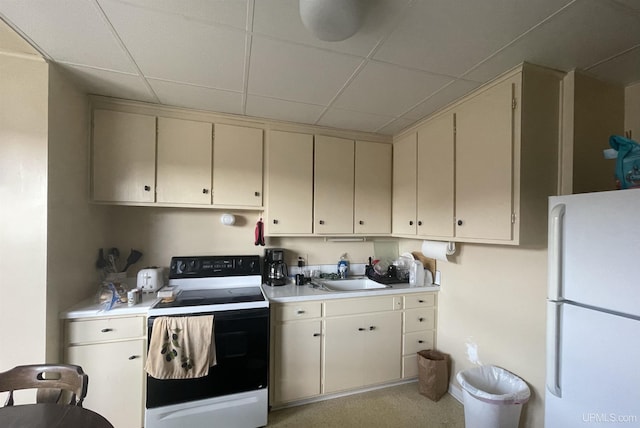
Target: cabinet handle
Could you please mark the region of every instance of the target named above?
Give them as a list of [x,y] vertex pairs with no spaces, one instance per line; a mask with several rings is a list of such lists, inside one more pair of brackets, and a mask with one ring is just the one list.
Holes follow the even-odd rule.
[[364,225],[364,221],[360,220],[359,223],[360,225]]
[[424,303],[424,300],[418,300],[418,303]]
[[260,196],[260,192],[256,191],[255,193],[254,191],[254,196],[259,197]]
[[298,309],[297,314],[303,314],[306,312],[303,310],[299,310]]
[[423,322],[424,320],[424,318],[420,317],[422,318],[418,318],[419,323],[420,322]]
[[135,355],[130,355],[132,356],[128,357],[128,360],[133,360],[138,358],[141,356]]
[[418,226],[420,226],[422,225],[422,221],[418,221],[417,225],[418,223]]
[[203,194],[208,194],[209,192],[209,190],[205,188],[203,188],[202,191]]
[[376,329],[376,327],[374,326],[370,326],[369,329],[371,331]]
[[415,223],[413,221],[409,221],[409,225],[411,226]]
[[144,188],[145,191],[150,191],[151,189],[151,187],[147,185],[145,185]]
[[314,332],[313,337],[318,337],[322,335],[319,333],[315,333]]
[[324,220],[319,220],[319,224],[322,225],[324,225]]
[[276,219],[274,219],[273,222],[273,224],[278,224],[278,220]]
[[109,328],[105,328],[100,331],[103,333],[105,333],[113,331],[113,329]]
[[367,329],[363,328],[358,328],[358,331],[364,331]]
[[463,221],[462,220],[458,220],[457,223],[458,226],[462,226],[463,225]]

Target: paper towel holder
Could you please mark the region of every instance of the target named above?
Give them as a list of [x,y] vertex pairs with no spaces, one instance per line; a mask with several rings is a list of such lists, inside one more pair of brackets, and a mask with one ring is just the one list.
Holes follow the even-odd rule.
[[455,242],[450,241],[447,243],[447,247],[446,254],[449,255],[454,255],[456,251],[456,247]]

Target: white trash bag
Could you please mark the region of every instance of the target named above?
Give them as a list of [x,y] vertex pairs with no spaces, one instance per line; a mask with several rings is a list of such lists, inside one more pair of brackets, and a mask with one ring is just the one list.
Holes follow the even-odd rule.
[[465,424],[466,428],[514,428],[518,427],[522,405],[530,399],[530,390],[527,384],[520,378],[507,370],[494,366],[487,365],[475,367],[458,372],[456,378],[463,390],[464,398]]

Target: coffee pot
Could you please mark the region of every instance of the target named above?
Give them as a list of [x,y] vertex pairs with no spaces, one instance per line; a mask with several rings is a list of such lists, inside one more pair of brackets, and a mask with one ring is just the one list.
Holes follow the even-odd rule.
[[266,285],[273,286],[277,286],[286,285],[288,278],[288,268],[284,260],[284,250],[276,248],[265,249],[263,277]]

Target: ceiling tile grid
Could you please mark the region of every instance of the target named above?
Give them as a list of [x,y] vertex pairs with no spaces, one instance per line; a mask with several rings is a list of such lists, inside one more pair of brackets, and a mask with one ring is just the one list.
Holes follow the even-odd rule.
[[[0,18],[49,60],[57,64],[89,93],[156,103],[393,135],[425,116],[429,115],[523,61],[563,70],[582,69],[599,78],[624,86],[640,81],[640,2],[636,0],[460,0],[361,0],[366,7],[361,27],[354,36],[338,43],[318,40],[304,28],[298,13],[298,0],[33,0],[0,0]],[[20,45],[8,41],[0,46],[12,46],[21,51]],[[2,30],[0,38],[8,38]]]

